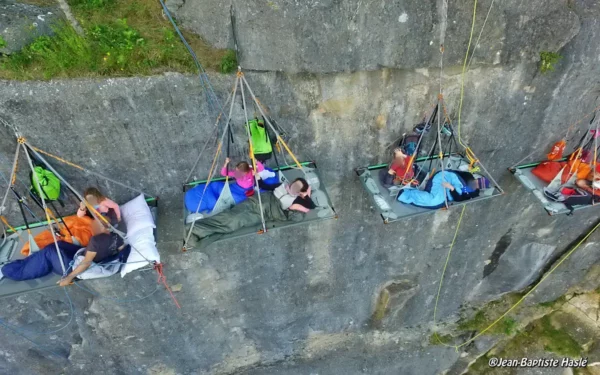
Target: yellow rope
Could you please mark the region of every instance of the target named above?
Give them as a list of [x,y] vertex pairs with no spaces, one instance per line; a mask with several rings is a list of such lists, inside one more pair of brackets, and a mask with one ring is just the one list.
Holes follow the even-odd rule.
[[290,155],[294,161],[300,169],[303,169],[302,165],[293,153],[289,147],[286,143],[281,137],[282,136],[278,136],[278,139]]
[[51,154],[33,146],[29,145],[32,149],[38,152],[53,158],[61,162],[81,170],[85,170],[84,168],[74,163],[68,161],[56,155]]
[[[453,240],[450,247],[442,272],[440,280],[437,294],[434,309],[434,326],[436,325],[437,319],[437,309],[443,283],[444,276],[446,271],[457,236],[458,235],[463,216],[467,205],[463,205],[463,207],[456,229]],[[438,336],[436,331],[434,334],[439,342],[444,345],[451,346],[443,343]]]
[[19,232],[13,227],[9,224],[7,220],[4,216],[0,216],[0,220],[7,226],[8,226],[10,230],[14,233],[16,233],[20,240],[22,240],[22,239]]
[[[439,343],[445,346],[454,347],[458,352],[458,349],[469,344],[481,336],[506,317],[511,312],[516,308],[531,294],[560,266],[600,227],[600,221],[570,250],[569,250],[557,264],[548,272],[544,275],[540,281],[536,284],[511,307],[503,314],[487,327],[470,339],[459,345],[450,345],[443,343],[435,331],[434,334]],[[436,317],[438,300],[440,295],[444,274],[446,270],[454,242],[453,241],[443,270],[435,306],[434,311],[434,326],[436,323]],[[460,225],[460,219],[457,228],[457,232]],[[465,207],[463,205],[463,213]],[[462,212],[461,214],[461,220],[462,218]]]

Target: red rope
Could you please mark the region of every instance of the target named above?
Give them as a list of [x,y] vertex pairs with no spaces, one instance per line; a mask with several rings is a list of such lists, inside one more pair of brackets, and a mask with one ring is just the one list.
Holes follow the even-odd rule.
[[158,274],[158,278],[157,282],[163,284],[169,293],[175,304],[179,309],[181,308],[176,298],[166,282],[166,277],[163,272],[163,267],[162,263],[155,263],[154,268],[157,272]]

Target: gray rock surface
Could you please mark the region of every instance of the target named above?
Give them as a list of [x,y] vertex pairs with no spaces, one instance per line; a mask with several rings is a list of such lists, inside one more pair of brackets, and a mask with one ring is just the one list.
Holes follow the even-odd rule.
[[477,285],[473,289],[467,298],[471,301],[488,301],[491,299],[497,299],[504,294],[515,291],[520,291],[539,278],[552,256],[557,247],[536,243],[525,243],[518,245],[514,245],[508,248],[506,252],[501,256],[498,264],[494,271],[488,275]]
[[0,36],[5,42],[3,47],[0,46],[0,54],[10,54],[18,51],[23,47],[42,35],[50,35],[53,33],[52,26],[60,19],[61,15],[60,10],[56,7],[39,7],[34,5],[19,3],[7,0],[2,0],[0,3]]
[[[418,63],[419,69],[385,69],[338,74],[246,73],[256,93],[293,137],[290,143],[301,159],[316,159],[340,219],[219,244],[202,253],[181,253],[181,185],[213,123],[197,78],[173,74],[145,78],[40,82],[2,82],[0,89],[0,115],[17,125],[32,144],[161,197],[159,243],[169,283],[183,285],[177,296],[183,308],[177,310],[163,288],[141,302],[118,304],[107,298],[136,299],[154,291],[156,275],[142,272],[128,277],[85,282],[104,299],[75,288],[68,289],[74,305],[74,324],[50,336],[29,336],[71,360],[67,362],[53,357],[9,330],[0,330],[1,353],[0,372],[13,374],[54,373],[119,374],[236,374],[305,373],[436,374],[452,367],[458,358],[453,348],[430,346],[433,310],[441,273],[461,210],[440,211],[403,222],[383,226],[353,171],[355,167],[385,161],[384,146],[416,124],[438,94],[437,71],[426,58]],[[589,0],[575,5],[581,26],[578,34],[561,49],[564,57],[553,72],[541,75],[533,58],[520,60],[520,50],[544,44],[544,40],[530,40],[521,47],[505,45],[513,57],[470,70],[466,77],[461,133],[506,191],[504,196],[467,206],[440,296],[437,325],[443,327],[457,320],[470,292],[491,272],[486,263],[505,242],[508,232],[515,247],[532,242],[554,247],[559,253],[597,219],[596,208],[577,212],[576,218],[547,216],[538,202],[505,169],[536,150],[530,160],[542,159],[548,147],[563,135],[567,126],[598,105],[599,50],[598,3]],[[0,317],[17,326],[52,329],[69,320],[67,299],[56,290],[1,301]],[[418,288],[403,288],[379,330],[369,326],[375,299],[384,284],[405,279]],[[502,2],[503,15],[510,15],[511,27],[558,10],[557,2]],[[78,189],[94,183],[119,202],[133,194],[64,166],[59,167]],[[446,100],[451,114],[455,116],[461,77],[449,68],[444,75]],[[0,128],[0,155],[4,173],[16,142],[8,129]],[[234,77],[214,75],[210,77],[220,98],[225,98]],[[446,42],[464,43],[465,30],[449,31]],[[577,280],[566,277],[546,293],[558,293]],[[205,155],[195,175],[205,178],[211,155]],[[509,262],[512,252],[507,250],[497,259]],[[503,33],[490,35],[488,43],[496,43]],[[241,109],[237,105],[235,126],[239,129]],[[570,33],[565,33],[557,45],[565,43]],[[328,2],[314,18],[326,13]],[[389,42],[385,48],[396,50],[396,44]],[[594,257],[577,264],[596,262]],[[238,22],[244,19],[238,8]],[[329,63],[325,54],[318,59]]]
[[[230,11],[231,3],[234,7],[235,29],[242,66],[248,69],[295,72],[334,72],[378,69],[382,67],[410,69],[439,66],[440,29],[445,28],[445,64],[449,66],[462,64],[471,28],[473,6],[472,2],[453,2],[445,11],[441,0],[410,1],[336,0],[277,0],[269,1],[249,0],[230,2],[218,0],[169,1],[168,5],[183,25],[201,35],[210,43],[221,48],[234,48]],[[528,2],[508,1],[496,2],[487,19],[485,32],[476,48],[474,60],[476,64],[492,65],[522,61],[535,61],[539,59],[539,52],[547,50],[558,51],[579,32],[580,24],[574,9],[561,0],[537,0]],[[488,13],[491,0],[478,1],[474,43]]]

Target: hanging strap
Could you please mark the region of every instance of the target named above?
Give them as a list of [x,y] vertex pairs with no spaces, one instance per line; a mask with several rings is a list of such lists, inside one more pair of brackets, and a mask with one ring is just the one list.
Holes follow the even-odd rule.
[[[255,182],[260,212],[261,216],[261,220],[263,232],[267,231],[264,215],[259,185],[259,179],[256,160],[254,153],[254,147],[252,137],[250,131],[249,126],[246,126],[249,145],[250,151],[250,155],[253,166],[253,171]],[[244,85],[242,81],[240,81],[240,86],[243,105],[246,124],[248,124],[248,116],[246,106]],[[244,75],[240,68],[238,68],[237,76],[245,80]]]
[[[208,179],[204,187],[202,195],[196,209],[194,213],[198,214],[204,197],[208,187],[211,182],[215,169],[218,158],[221,152],[223,143],[228,133],[234,106],[234,100],[232,99],[230,102],[230,106],[229,113],[227,119],[225,123],[226,128],[224,129],[222,133],[218,144],[216,153],[213,159],[211,167],[209,173]],[[184,251],[191,249],[188,245],[190,239],[195,225],[195,219],[192,223],[184,241],[183,248]],[[231,98],[235,98],[239,81],[239,77],[236,77],[235,83],[232,90],[230,97]],[[225,183],[228,183],[228,177],[227,175]]]
[[[49,229],[53,239],[55,247],[61,267],[63,273],[63,277],[67,275],[67,268],[65,267],[65,263],[62,256],[62,253],[58,245],[56,235],[53,229],[50,224],[52,222],[50,217],[48,208],[43,193],[40,196],[46,217]],[[27,151],[26,144],[24,140],[18,144],[24,148],[24,149],[27,160],[33,176],[32,180],[35,185],[39,191],[43,191],[38,177],[34,170],[34,165],[32,159]]]
[[129,186],[118,181],[112,179],[100,174],[89,170],[77,164],[71,162],[58,156],[42,150],[31,145],[27,143],[27,147],[32,150],[36,151],[35,155],[43,154],[70,166],[71,166],[84,172],[98,177],[111,182],[120,186],[138,193],[140,193],[150,197],[154,196],[143,191],[139,189]]
[[[283,146],[292,158],[296,164],[299,169],[305,172],[301,164],[282,137],[275,127],[266,115],[262,107],[258,101],[257,101],[256,97],[253,92],[245,77],[242,72],[241,78],[251,96],[252,100],[256,103],[261,114],[266,121],[269,126],[276,136],[277,139]],[[238,72],[241,73],[241,67]]]

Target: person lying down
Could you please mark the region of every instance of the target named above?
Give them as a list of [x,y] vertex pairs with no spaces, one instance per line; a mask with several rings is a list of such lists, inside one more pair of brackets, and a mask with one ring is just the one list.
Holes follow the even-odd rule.
[[445,207],[446,198],[448,202],[459,202],[478,197],[482,189],[489,188],[489,181],[484,177],[477,178],[472,174],[466,171],[450,170],[443,171],[445,172],[438,171],[428,182],[424,190],[412,189],[407,189],[401,190],[397,198],[398,201],[405,204],[410,204],[418,207],[434,209]]
[[[202,248],[230,233],[246,227],[259,227],[262,222],[260,205],[256,194],[228,210],[207,218],[196,221],[193,227],[189,243],[192,248]],[[298,178],[290,184],[284,183],[274,186],[267,192],[260,195],[263,210],[262,211],[265,222],[282,221],[292,220],[297,221],[302,220],[302,213],[307,213],[311,210],[317,208],[311,198],[311,190],[305,178]]]
[[[118,235],[110,232],[107,225],[95,218],[91,225],[93,234],[83,254],[83,261],[76,266],[59,282],[60,287],[71,284],[72,280],[85,271],[94,263],[100,263],[119,255],[127,247]],[[5,277],[14,281],[22,281],[40,278],[52,273],[63,275],[61,263],[57,252],[55,242],[32,254],[25,258],[8,263],[0,268],[0,279]],[[82,246],[58,240],[57,244],[61,253],[63,264],[68,268],[73,259]],[[109,208],[108,212],[101,214],[114,226],[118,224],[118,219],[115,211]]]

